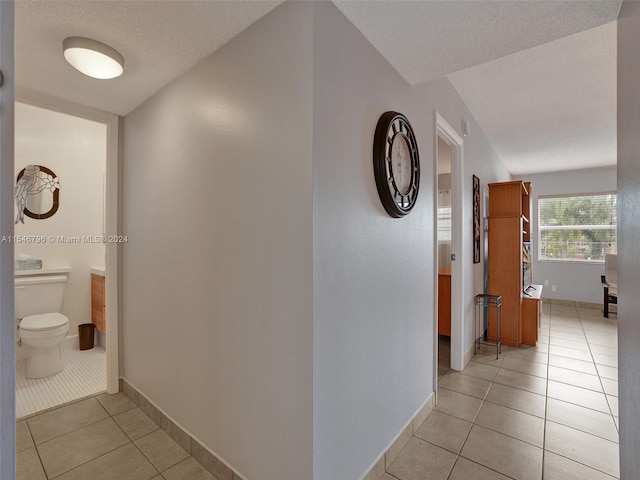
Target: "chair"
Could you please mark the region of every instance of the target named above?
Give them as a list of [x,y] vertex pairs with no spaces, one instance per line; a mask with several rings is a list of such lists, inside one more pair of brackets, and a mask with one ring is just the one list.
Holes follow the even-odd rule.
[[604,300],[603,305],[604,315],[605,319],[609,317],[609,304],[617,304],[617,255],[613,254],[605,254],[605,275],[601,275],[601,280],[604,291]]

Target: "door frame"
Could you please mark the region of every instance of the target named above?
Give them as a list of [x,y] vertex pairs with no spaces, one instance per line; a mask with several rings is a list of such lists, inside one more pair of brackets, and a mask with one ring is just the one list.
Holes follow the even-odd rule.
[[[15,346],[14,289],[14,244],[10,242],[0,242],[0,478],[12,479],[16,476],[15,463],[16,442],[15,437],[16,426],[15,409]],[[14,158],[14,2],[0,2],[0,64],[3,80],[0,85],[0,237],[10,237],[14,235],[14,204],[13,194],[15,165]]]
[[[463,267],[466,256],[463,246],[463,201],[464,193],[463,170],[463,139],[438,111],[434,109],[434,210],[433,214],[434,222],[434,251],[437,256],[437,197],[438,193],[437,180],[438,138],[439,136],[451,146],[451,182],[452,186],[451,205],[451,223],[452,229],[451,252],[457,260],[451,262],[451,356],[450,363],[452,369],[461,371],[464,367],[464,348]],[[437,266],[434,270],[433,288],[434,302],[434,387],[437,399],[438,366],[438,271]]]
[[[21,88],[16,88],[15,101],[22,103],[104,124],[106,128],[106,214],[105,223],[107,239],[117,237],[120,232],[119,213],[119,159],[120,137],[120,119],[117,115]],[[119,392],[119,327],[118,323],[119,263],[119,243],[115,241],[106,241],[105,246],[105,265],[106,333],[107,380],[106,391],[111,394]]]

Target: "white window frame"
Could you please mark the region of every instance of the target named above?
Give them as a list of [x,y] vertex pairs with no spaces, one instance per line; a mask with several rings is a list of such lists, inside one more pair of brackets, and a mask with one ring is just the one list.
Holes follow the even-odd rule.
[[[540,262],[558,262],[581,263],[588,263],[603,264],[605,259],[556,258],[543,257],[542,253],[543,249],[543,240],[542,236],[544,231],[557,230],[572,230],[579,229],[602,230],[617,230],[617,221],[615,225],[569,225],[547,226],[542,226],[541,216],[540,212],[542,203],[541,201],[547,199],[573,198],[612,195],[616,195],[616,209],[617,207],[617,191],[609,191],[607,192],[593,192],[585,193],[557,194],[541,195],[538,197],[537,228],[538,251],[537,260]],[[617,252],[617,233],[616,236],[616,245],[615,249]]]

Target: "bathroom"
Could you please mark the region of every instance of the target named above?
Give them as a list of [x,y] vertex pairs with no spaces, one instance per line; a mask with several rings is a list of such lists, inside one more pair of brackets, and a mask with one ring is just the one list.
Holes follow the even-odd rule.
[[[26,195],[26,210],[34,215],[21,215],[16,202],[15,248],[16,268],[20,262],[30,268],[42,261],[41,272],[50,271],[67,275],[60,313],[68,318],[68,332],[59,345],[64,369],[59,373],[36,379],[25,378],[25,370],[32,347],[21,345],[19,332],[16,328],[16,411],[19,418],[89,395],[106,390],[106,360],[104,335],[96,330],[95,348],[79,351],[78,325],[92,323],[91,290],[91,272],[105,277],[105,246],[102,240],[105,230],[105,179],[107,143],[106,125],[26,103],[17,102],[15,106],[15,177],[30,164],[40,166],[40,173],[52,173],[51,184],[39,194]],[[16,278],[24,277],[24,273],[16,269]],[[55,199],[54,190],[57,195],[58,207],[54,208]]]

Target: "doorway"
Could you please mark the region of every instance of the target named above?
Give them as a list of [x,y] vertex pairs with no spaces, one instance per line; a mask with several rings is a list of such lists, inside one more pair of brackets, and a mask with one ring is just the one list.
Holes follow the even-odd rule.
[[[434,165],[436,184],[434,199],[435,206],[434,239],[437,264],[434,270],[434,297],[435,301],[434,318],[434,384],[437,390],[437,383],[445,367],[460,371],[464,368],[465,354],[464,350],[465,324],[463,316],[463,266],[466,255],[461,247],[463,235],[462,209],[463,187],[463,139],[437,111],[434,114],[435,131],[434,136],[435,160]],[[442,337],[440,333],[438,316],[442,317]],[[443,359],[442,368],[439,368],[439,359]],[[440,353],[440,339],[442,339],[442,355]],[[445,334],[449,329],[449,337]],[[445,364],[448,357],[449,365]]]
[[[55,172],[59,179],[59,210],[44,221],[27,219],[25,229],[43,228],[46,222],[54,229],[46,235],[47,240],[40,254],[49,260],[43,262],[43,267],[70,267],[71,263],[79,265],[69,273],[63,306],[69,312],[69,331],[61,346],[66,347],[77,350],[77,324],[91,322],[91,273],[103,273],[105,280],[105,333],[96,335],[96,351],[87,352],[83,360],[101,370],[86,371],[86,375],[103,374],[100,391],[119,392],[118,337],[118,271],[117,266],[118,247],[118,148],[119,121],[118,116],[25,90],[16,89],[16,171],[20,170],[22,163],[52,165],[57,161],[61,171]],[[68,124],[70,129],[79,128],[83,133],[75,132],[81,151],[93,138],[95,143],[92,147],[100,159],[89,167],[71,169],[63,163],[65,159],[54,159],[58,155],[53,147],[49,152],[38,151],[39,144],[62,144],[59,138],[49,138],[60,134],[60,128],[46,128],[53,122]],[[20,130],[20,120],[23,116],[28,122],[34,119],[43,122],[38,128],[28,128],[27,139]],[[84,208],[92,211],[77,229],[69,220],[82,215]],[[82,388],[78,388],[79,396],[87,388],[97,388],[93,378],[82,379]],[[78,162],[90,162],[88,155],[79,154]],[[58,396],[58,404],[68,402],[67,396]],[[81,292],[82,300],[72,298],[73,293]],[[102,347],[102,358],[98,359],[98,349]],[[38,411],[38,405],[32,405],[28,409]],[[17,359],[19,364],[21,352],[17,349]],[[79,211],[70,215],[73,208]]]
[[437,267],[438,274],[437,289],[438,316],[437,318],[438,332],[438,381],[450,369],[451,365],[451,250],[452,233],[451,212],[451,165],[452,147],[441,136],[437,134],[437,156],[436,160],[437,174]]

